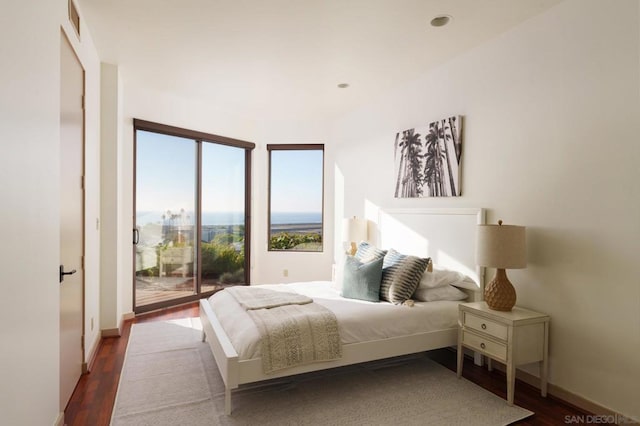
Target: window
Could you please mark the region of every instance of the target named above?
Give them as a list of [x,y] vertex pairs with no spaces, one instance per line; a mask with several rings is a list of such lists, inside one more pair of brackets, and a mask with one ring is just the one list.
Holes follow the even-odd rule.
[[135,156],[134,239],[135,249],[134,312],[142,312],[197,299],[229,286],[249,284],[250,236],[250,179],[252,143],[135,119]]
[[273,251],[294,251],[317,252],[323,251],[323,197],[324,144],[273,144],[266,147],[269,153],[269,221],[268,250]]

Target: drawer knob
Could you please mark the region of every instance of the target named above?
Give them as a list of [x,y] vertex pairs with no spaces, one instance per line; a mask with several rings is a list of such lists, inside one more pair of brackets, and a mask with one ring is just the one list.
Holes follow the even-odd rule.
[[482,323],[481,326],[482,329],[485,330],[486,330],[487,327],[485,323]]
[[486,347],[485,343],[481,343],[480,347],[483,349],[487,348]]

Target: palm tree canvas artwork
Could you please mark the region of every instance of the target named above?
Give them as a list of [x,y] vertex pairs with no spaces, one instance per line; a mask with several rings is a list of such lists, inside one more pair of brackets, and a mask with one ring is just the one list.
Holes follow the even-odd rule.
[[395,174],[396,178],[395,193],[396,198],[461,196],[460,184],[461,170],[460,166],[462,145],[461,132],[462,123],[461,116],[453,116],[448,118],[430,123],[427,127],[409,129],[396,133],[394,149]]

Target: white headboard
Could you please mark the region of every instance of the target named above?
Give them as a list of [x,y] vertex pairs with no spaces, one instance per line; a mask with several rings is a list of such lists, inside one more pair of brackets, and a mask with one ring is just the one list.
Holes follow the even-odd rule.
[[484,268],[477,267],[475,263],[475,253],[477,225],[485,223],[485,210],[480,208],[417,209],[393,209],[379,210],[377,225],[377,245],[382,248],[393,248],[399,252],[422,257],[431,257],[435,267],[460,271],[474,280],[478,286],[479,294],[475,295],[474,299],[480,299],[484,288]]

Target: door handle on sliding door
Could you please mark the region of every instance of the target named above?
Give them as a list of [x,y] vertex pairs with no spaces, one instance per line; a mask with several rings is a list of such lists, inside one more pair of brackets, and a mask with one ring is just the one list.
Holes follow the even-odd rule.
[[139,243],[139,230],[136,228],[134,228],[133,231],[133,244],[136,245]]

